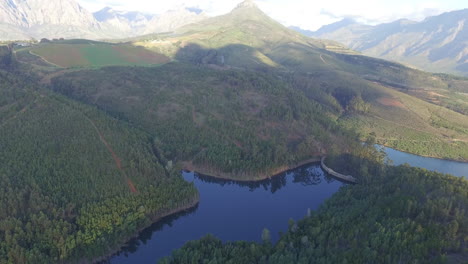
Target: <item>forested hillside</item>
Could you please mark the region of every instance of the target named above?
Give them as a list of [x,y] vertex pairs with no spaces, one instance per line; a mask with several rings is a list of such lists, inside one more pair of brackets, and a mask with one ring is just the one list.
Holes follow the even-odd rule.
[[[238,135],[222,140],[224,145],[231,141],[230,145],[209,154],[211,147],[202,152],[206,143],[193,137],[182,148],[193,148],[182,155],[169,154],[171,159],[190,161],[195,157],[205,165],[203,171],[212,174],[222,169],[223,173],[245,174],[245,178],[252,177],[248,172],[262,172],[263,177],[279,166],[292,163],[325,148],[328,143],[319,137],[335,132],[336,124],[359,133],[361,141],[370,133],[375,133],[377,142],[400,150],[426,156],[464,161],[468,160],[468,120],[467,79],[441,74],[432,74],[406,67],[401,64],[354,54],[333,41],[310,39],[284,27],[267,16],[251,2],[246,1],[228,14],[183,27],[173,34],[148,35],[120,45],[79,40],[45,43],[33,48],[19,49],[16,54],[19,61],[33,64],[44,77],[43,82],[48,84],[53,77],[88,66],[99,67],[106,65],[143,65],[167,62],[170,58],[177,63],[157,69],[114,68],[77,72],[59,77],[61,83],[53,82],[57,91],[95,105],[118,118],[124,117],[156,137],[162,128],[151,122],[154,114],[160,112],[156,120],[161,121],[163,111],[170,112],[166,117],[173,121],[177,114],[178,126],[198,123],[194,129],[207,138],[216,138],[208,129],[228,131]],[[236,86],[225,81],[225,77],[201,79],[200,76],[227,76],[236,71],[237,83],[253,92],[266,94],[268,99],[230,92],[240,90]],[[293,118],[294,124],[288,125],[280,121],[289,115],[283,104],[271,105],[282,100],[293,110],[297,95],[299,105],[307,104],[316,110],[295,109]],[[262,148],[263,158],[274,162],[260,161],[254,158],[256,150],[242,144],[242,151],[236,143],[246,140],[246,131],[255,138],[257,150]],[[273,97],[265,90],[257,90],[255,77],[270,86],[288,87]],[[279,127],[284,138],[275,137],[274,142],[283,142],[283,147],[259,146]],[[310,134],[314,142],[308,153],[298,153],[293,146],[305,141],[304,134]],[[265,124],[265,118],[255,111],[267,106],[275,108],[276,121]],[[232,122],[229,115],[237,115],[235,123],[223,128],[218,124],[196,119],[198,113],[202,119],[210,115],[217,121]],[[172,103],[161,108],[155,100],[164,101],[155,91],[164,91]],[[29,52],[40,54],[45,59],[68,69],[45,66],[43,60]],[[212,102],[207,106],[191,94],[193,89],[198,97],[203,95]],[[313,122],[298,120],[298,111],[313,118]],[[247,122],[252,115],[257,116],[254,129]],[[213,105],[222,101],[233,107],[220,108]],[[232,98],[239,100],[242,112],[233,105]],[[231,132],[233,125],[245,132]],[[250,159],[254,165],[235,161]],[[150,79],[149,73],[155,73],[159,80]],[[248,99],[259,106],[244,105]],[[160,143],[173,145],[170,138]],[[280,151],[273,158],[270,150]],[[198,112],[200,107],[204,107],[207,113]],[[291,150],[297,154],[285,157]],[[275,122],[283,124],[285,129],[280,128]],[[258,132],[261,126],[267,132]],[[178,99],[189,97],[187,102]],[[224,117],[227,108],[231,113]],[[171,125],[164,125],[168,132]],[[207,155],[216,156],[212,158],[202,157]],[[87,74],[93,77],[87,81]],[[285,101],[285,93],[290,97]],[[332,122],[333,127],[324,122]],[[285,140],[286,130],[289,138]],[[148,60],[138,61],[143,57]]]
[[249,179],[267,177],[273,174],[279,168],[313,157],[318,157],[326,150],[340,143],[345,146],[356,143],[346,138],[356,136],[340,129],[334,120],[332,110],[333,102],[322,105],[316,101],[310,100],[300,91],[296,90],[288,83],[271,74],[253,73],[242,71],[219,71],[178,63],[174,63],[156,68],[107,68],[97,71],[75,72],[53,79],[52,86],[54,90],[68,96],[96,106],[119,119],[126,120],[136,126],[152,134],[155,138],[154,144],[160,148],[164,156],[173,161],[183,161],[185,167],[208,173],[214,173],[239,179]]
[[180,63],[173,63],[155,68],[128,68],[116,67],[68,73],[52,80],[52,89],[65,95],[96,106],[115,117],[129,122],[152,134],[168,160],[184,162],[185,168],[230,178],[245,179],[263,178],[273,174],[278,169],[310,158],[319,156],[327,151],[345,151],[351,149],[357,137],[364,140],[369,133],[375,133],[377,142],[418,154],[464,160],[468,159],[468,120],[465,115],[428,103],[406,94],[343,72],[318,72],[314,74],[272,72],[265,73],[236,70],[219,70]]
[[224,244],[218,239],[210,235],[199,240],[190,242],[159,263],[310,263],[464,263],[468,258],[467,244],[468,240],[468,183],[466,179],[430,172],[426,170],[402,166],[398,167],[387,167],[378,174],[361,174],[360,184],[345,186],[319,209],[296,223],[290,219],[289,230],[275,243],[270,242],[270,232],[265,229],[261,235],[263,244],[252,242],[229,242]]
[[149,135],[108,116],[97,110],[42,89],[17,72],[12,74],[0,70],[0,188],[0,263],[48,263],[91,259],[107,254],[131,236],[139,229],[151,223],[157,218],[177,208],[193,205],[196,201],[197,193],[194,187],[182,180],[179,175],[173,175],[162,167],[153,153],[152,139]]
[[291,222],[289,231],[274,245],[269,242],[269,232],[265,230],[263,244],[240,242],[224,244],[211,237],[189,244],[166,261],[170,263],[299,263],[335,263],[344,260],[353,263],[436,263],[467,258],[467,180],[417,169],[379,165],[384,157],[372,147],[375,142],[416,154],[468,161],[468,126],[467,79],[423,72],[395,63],[353,54],[335,42],[313,40],[285,28],[265,15],[249,0],[228,14],[184,27],[174,34],[152,35],[123,44],[116,44],[78,40],[60,40],[26,48],[19,45],[0,46],[0,208],[0,263],[73,263],[92,262],[115,251],[131,236],[161,217],[194,206],[198,201],[198,194],[193,184],[185,182],[179,172],[183,168],[219,177],[245,181],[265,179],[300,163],[328,155],[327,162],[339,171],[359,177],[359,185],[345,187],[318,211],[297,224]]

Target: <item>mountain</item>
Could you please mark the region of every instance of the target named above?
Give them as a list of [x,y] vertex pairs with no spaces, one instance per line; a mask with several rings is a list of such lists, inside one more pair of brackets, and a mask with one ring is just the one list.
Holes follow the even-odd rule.
[[169,11],[159,15],[146,14],[139,12],[118,11],[108,7],[92,14],[82,7],[74,0],[5,0],[0,2],[0,40],[17,40],[49,38],[72,38],[101,39],[110,39],[130,37],[146,34],[171,31],[182,26],[205,19],[206,15],[201,10],[194,8],[184,8]]
[[182,8],[174,10],[170,10],[160,15],[154,16],[147,24],[143,32],[145,34],[157,33],[166,32],[170,32],[183,26],[200,21],[207,18],[206,14],[199,9],[187,8]]
[[23,28],[32,28],[39,25],[56,25],[79,26],[83,26],[87,28],[99,28],[99,24],[94,19],[92,15],[73,0],[55,0],[49,1],[39,0],[8,0],[0,2],[0,12],[1,22]]
[[[154,15],[146,14],[141,12],[135,11],[117,11],[110,7],[106,7],[92,14],[98,21],[103,22],[104,22],[111,19],[118,18],[125,19],[130,22],[139,24],[140,23],[147,23],[147,21],[151,19]],[[141,21],[143,22],[138,22]]]
[[[365,28],[367,26],[357,24],[354,20],[349,18],[345,18],[345,19],[339,21],[328,25],[322,26],[319,30],[315,31],[305,30],[299,27],[293,26],[289,27],[289,28],[302,34],[306,36],[313,37],[320,37],[329,33],[334,32],[338,30],[346,28],[346,29],[351,28],[355,29],[354,28],[355,24],[356,26]],[[341,30],[339,34],[346,34],[346,37],[342,36],[340,36],[340,40],[345,42],[340,42],[346,44],[350,41],[349,39],[350,35],[345,32],[345,30]],[[331,38],[325,38],[324,36],[324,39],[333,39]]]
[[2,35],[2,39],[12,39],[26,34],[30,38],[49,38],[72,37],[79,35],[83,37],[94,38],[107,35],[101,29],[101,25],[94,18],[91,14],[79,5],[76,1],[72,0],[9,0],[0,2],[0,23],[3,27],[7,27],[15,33],[7,36]]
[[[183,180],[180,171],[186,169],[222,178],[248,181],[263,179],[327,155],[327,162],[340,164],[357,179],[360,187],[346,185],[323,218],[313,213],[307,225],[290,223],[291,232],[274,249],[286,254],[275,255],[277,263],[309,262],[312,255],[331,263],[341,263],[343,257],[359,257],[357,262],[376,263],[384,251],[388,262],[443,262],[446,252],[465,259],[463,243],[466,233],[466,180],[402,166],[394,169],[374,165],[385,158],[373,146],[378,143],[416,154],[467,161],[468,157],[468,80],[448,75],[423,72],[397,63],[356,54],[334,41],[311,39],[283,26],[266,15],[251,1],[244,1],[228,14],[187,25],[168,33],[146,35],[117,43],[96,42],[84,39],[44,41],[30,46],[16,44],[0,45],[0,204],[0,263],[97,263],[101,256],[108,256],[145,227],[164,216],[194,206],[199,198],[194,184]],[[265,239],[266,244],[243,247],[256,258],[241,254],[244,263],[274,261],[267,257],[271,244]],[[345,232],[345,237],[339,236],[326,230]],[[326,259],[323,252],[337,252]],[[214,248],[208,243],[207,252],[211,254]],[[366,238],[357,244],[356,235]],[[142,64],[143,58],[156,60]],[[242,251],[227,249],[232,255]]]
[[[287,76],[283,76],[293,61],[275,57],[280,55],[288,47],[306,50],[310,59],[308,63],[317,62],[322,67],[329,67],[320,60],[321,43],[316,43],[285,27],[268,17],[250,1],[241,4],[228,14],[181,27],[173,34],[156,34],[142,37],[132,44],[146,44],[149,50],[167,50],[163,53],[175,61],[157,68],[133,68],[93,69],[71,72],[51,79],[51,88],[55,91],[107,111],[135,124],[158,138],[158,145],[170,160],[178,161],[185,168],[235,179],[259,179],[300,161],[317,155],[323,147],[336,142],[348,142],[331,132],[327,134],[325,129],[332,124],[332,118],[321,114],[320,102],[310,100],[301,92],[296,90]],[[323,102],[327,112],[334,107],[331,101]],[[325,142],[318,138],[333,138]]]
[[119,31],[125,34],[125,37],[129,37],[155,33],[170,32],[182,26],[203,20],[208,17],[199,9],[181,8],[174,10],[170,10],[159,15],[152,15],[136,12],[117,11],[109,7],[107,7],[93,14],[95,18],[110,29],[108,30]]
[[374,26],[362,25],[358,23],[349,23],[344,20],[331,25],[325,26],[309,36],[336,40],[355,50],[362,52],[367,55],[398,61],[414,65],[419,68],[435,72],[444,72],[468,75],[468,28],[467,24],[468,18],[468,9],[444,13],[437,16],[429,17],[420,22],[416,22],[404,19],[393,22]]
[[92,14],[97,21],[107,24],[111,27],[115,28],[115,30],[123,32],[127,34],[127,36],[136,35],[144,30],[148,23],[153,17],[154,15],[145,14],[140,12],[134,11],[119,11],[115,10],[110,7],[106,7]]
[[[186,60],[194,62],[194,60],[203,60],[203,63],[220,64],[227,66],[253,68],[266,66],[282,66],[274,61],[286,56],[290,63],[324,65],[319,56],[322,49],[329,48],[338,51],[348,52],[348,50],[340,44],[333,41],[309,39],[298,33],[285,27],[265,14],[252,1],[248,0],[240,4],[229,13],[221,16],[210,18],[178,28],[174,34],[165,36],[148,36],[135,41],[135,44],[159,50],[170,56],[176,56],[176,60]],[[309,51],[306,55],[310,60],[301,60],[297,57],[291,57],[292,53],[303,53],[305,48]]]
[[7,24],[1,23],[0,24],[0,32],[1,40],[26,40],[31,38],[28,34],[21,29],[15,26]]
[[[376,133],[379,143],[410,152],[426,155],[464,160],[468,159],[467,137],[466,133],[468,106],[465,96],[467,80],[441,75],[435,75],[406,67],[400,64],[355,54],[333,41],[311,39],[283,26],[266,15],[251,1],[246,1],[227,14],[184,26],[169,34],[156,34],[135,38],[132,44],[166,55],[179,65],[187,64],[226,71],[244,70],[270,74],[278,78],[278,86],[293,87],[305,94],[309,100],[318,105],[334,121],[367,135],[372,132]],[[165,95],[165,107],[169,109],[163,113],[153,112],[145,117],[139,113],[158,100],[150,87],[176,87],[170,85],[172,77],[153,77],[160,73],[139,71],[133,76],[146,76],[150,79],[139,77],[135,83],[141,88],[127,89],[124,80],[114,81],[127,75],[103,69],[97,73],[93,71],[70,74],[56,78],[56,90],[80,100],[85,101],[139,123],[161,136],[162,132],[152,124],[159,118],[169,115],[169,120],[197,120],[197,111],[202,121],[196,124],[200,128],[191,128],[193,137],[203,137],[207,134],[205,121],[218,128],[224,134],[229,135],[227,128],[241,131],[222,144],[206,148],[209,153],[221,153],[222,145],[234,142],[244,147],[239,151],[245,153],[235,159],[226,157],[224,161],[232,160],[230,164],[206,160],[211,171],[228,170],[232,177],[240,177],[226,168],[246,162],[242,157],[251,157],[257,148],[247,138],[272,147],[279,142],[271,135],[267,136],[271,141],[260,137],[267,128],[263,118],[254,114],[263,113],[267,118],[271,113],[281,124],[302,116],[301,111],[278,97],[278,106],[265,109],[266,103],[275,100],[263,94],[256,94],[253,113],[227,113],[216,105],[199,105],[196,98],[203,98],[207,93],[213,101],[229,105],[235,101],[223,97],[232,94],[227,86],[217,92],[202,90],[215,86],[218,79],[213,76],[205,78],[181,73],[196,71],[191,66],[180,72],[176,66],[165,66],[165,76],[173,73],[181,86]],[[319,120],[302,120],[279,129],[279,136],[286,144],[285,148],[291,153],[298,153],[295,144],[306,140],[297,125],[308,127]],[[119,98],[131,97],[134,92],[140,94],[152,94],[139,101],[123,101]],[[174,93],[178,90],[182,95],[184,87],[194,87],[182,102]],[[236,77],[232,82],[244,87],[263,85],[245,83]],[[106,80],[112,80],[112,92],[106,100],[102,99],[109,86]],[[250,109],[243,100],[239,99],[238,105],[231,108]],[[257,126],[240,125],[245,119],[257,121]],[[186,113],[184,109],[195,109],[194,116],[177,116]],[[319,152],[320,140],[316,140],[310,151]],[[277,83],[269,74],[263,84]],[[423,139],[432,137],[433,144],[429,148]],[[182,157],[174,154],[173,159],[186,159],[190,156],[186,152]],[[232,114],[243,120],[240,124],[233,122]],[[265,170],[275,166],[263,165]],[[238,137],[244,133],[250,137]],[[294,94],[288,87],[287,93]],[[197,148],[193,153],[203,150]],[[166,124],[170,128],[176,125]],[[166,135],[174,135],[166,131]],[[200,145],[194,141],[192,145]],[[147,83],[140,86],[139,82]],[[79,80],[86,80],[86,84]]]
[[322,26],[320,29],[315,32],[309,31],[309,35],[313,35],[314,33],[319,35],[326,34],[347,26],[352,25],[356,23],[353,19],[347,18],[346,18],[342,20],[331,24],[329,25]]

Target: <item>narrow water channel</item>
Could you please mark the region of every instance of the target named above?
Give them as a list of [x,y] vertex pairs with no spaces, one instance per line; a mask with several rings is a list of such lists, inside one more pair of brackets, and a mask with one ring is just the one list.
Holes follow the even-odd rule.
[[395,150],[391,148],[383,147],[386,153],[388,158],[392,160],[394,165],[400,165],[406,163],[414,167],[419,167],[424,168],[428,170],[436,171],[442,173],[451,174],[455,176],[462,177],[468,177],[468,163],[440,159],[424,157]]

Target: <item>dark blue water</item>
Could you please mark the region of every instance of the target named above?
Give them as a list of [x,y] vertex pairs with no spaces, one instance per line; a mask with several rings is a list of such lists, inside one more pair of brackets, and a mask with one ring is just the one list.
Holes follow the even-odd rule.
[[118,256],[114,256],[109,262],[114,263],[154,263],[159,258],[170,255],[173,250],[181,247],[188,241],[200,238],[209,233],[213,234],[224,241],[242,240],[261,241],[262,229],[269,228],[273,240],[278,240],[279,232],[287,230],[288,222],[290,218],[297,220],[305,216],[308,209],[315,210],[344,184],[325,175],[318,164],[311,164],[261,182],[253,183],[242,183],[230,181],[217,180],[210,177],[202,176],[189,172],[184,172],[183,176],[187,181],[194,182],[200,193],[200,202],[197,208],[175,216],[167,218],[141,233],[138,239],[133,240]]
[[[266,227],[270,230],[273,240],[278,240],[278,232],[287,230],[288,221],[291,217],[296,220],[304,217],[309,209],[314,210],[337,191],[344,184],[325,175],[318,164],[311,164],[261,182],[252,182],[248,183],[220,180],[187,172],[182,173],[186,181],[193,181],[200,194],[200,202],[198,207],[166,218],[145,230],[116,256],[110,259],[110,263],[154,263],[162,257],[170,255],[173,250],[181,247],[188,241],[200,238],[209,233],[213,234],[224,241],[244,240],[255,241],[261,241],[262,230]],[[383,148],[395,165],[406,163],[414,166],[451,174],[457,176],[468,176],[468,163],[464,163],[423,157],[402,152],[389,148]]]
[[399,151],[395,150],[391,148],[383,147],[389,159],[392,160],[394,165],[400,165],[406,163],[412,166],[424,168],[428,170],[436,171],[442,173],[452,174],[452,175],[461,177],[463,176],[468,177],[468,163],[459,162],[439,159],[423,157]]

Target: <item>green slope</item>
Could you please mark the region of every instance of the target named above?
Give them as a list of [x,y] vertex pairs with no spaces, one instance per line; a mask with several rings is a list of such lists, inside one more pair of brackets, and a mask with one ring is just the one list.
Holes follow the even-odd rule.
[[[250,1],[240,5],[228,14],[185,26],[175,34],[148,37],[134,43],[166,54],[177,60],[197,65],[203,65],[216,70],[239,69],[273,73],[292,87],[296,88],[313,101],[321,104],[331,111],[334,118],[348,121],[345,126],[361,128],[364,138],[371,132],[377,133],[381,143],[403,150],[423,155],[461,160],[468,160],[466,127],[468,108],[466,97],[468,80],[447,75],[433,74],[406,67],[401,64],[354,54],[336,48],[336,43],[311,39],[284,27],[267,16]],[[389,107],[385,111],[379,99],[404,97],[403,93],[414,98],[413,102],[405,101],[411,108],[410,113]],[[428,137],[434,137],[438,147],[431,150],[428,144]],[[352,105],[358,102],[365,108],[353,109]],[[451,110],[451,111],[440,110],[435,104]],[[389,133],[382,133],[390,127],[394,126]],[[397,128],[402,128],[410,124],[408,129],[395,129],[395,123]],[[384,123],[381,119],[392,121]],[[444,112],[441,117],[440,111]]]
[[336,125],[333,112],[316,102],[307,98],[302,92],[295,89],[287,82],[279,79],[274,75],[232,70],[220,71],[178,63],[173,63],[157,68],[107,68],[97,71],[84,71],[69,73],[53,79],[52,86],[54,90],[73,98],[95,105],[114,116],[128,121],[155,136],[156,144],[160,146],[166,157],[174,161],[183,161],[187,169],[194,165],[199,171],[230,177],[248,179],[268,177],[282,168],[310,158],[320,156],[322,152],[339,142],[349,145],[347,137]]
[[177,176],[169,176],[154,155],[150,137],[145,133],[107,116],[101,112],[39,88],[20,74],[10,74],[0,70],[0,164],[0,263],[47,263],[90,259],[104,255],[121,244],[139,229],[149,224],[157,217],[173,209],[192,204],[197,195],[195,189]]

